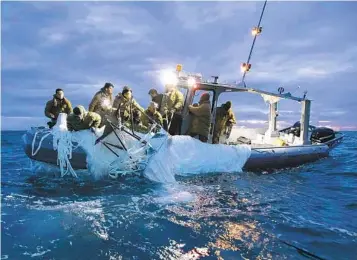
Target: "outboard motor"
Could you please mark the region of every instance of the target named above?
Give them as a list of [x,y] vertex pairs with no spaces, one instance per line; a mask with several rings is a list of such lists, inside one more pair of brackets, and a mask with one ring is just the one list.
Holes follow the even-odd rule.
[[300,135],[300,123],[299,121],[297,122],[292,126],[285,129],[279,131],[281,132],[289,134],[293,134],[295,136],[299,137]]
[[[293,126],[287,128],[279,131],[280,132],[286,133],[289,134],[293,134],[295,136],[300,137],[301,128],[301,124],[300,121],[296,121],[298,122],[295,122]],[[309,131],[314,131],[312,130],[316,129],[316,127],[311,125],[309,125]]]
[[300,121],[297,121],[291,128],[289,133],[293,133],[295,136],[300,137],[301,125]]
[[335,134],[334,130],[326,127],[318,127],[320,128],[315,128],[312,132],[310,140],[313,142],[324,143],[331,140],[335,138]]

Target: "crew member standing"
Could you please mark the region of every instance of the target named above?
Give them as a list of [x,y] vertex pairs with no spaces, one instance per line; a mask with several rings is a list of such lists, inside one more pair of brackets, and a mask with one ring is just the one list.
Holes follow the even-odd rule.
[[163,95],[161,107],[160,112],[163,117],[164,121],[164,129],[172,135],[180,134],[180,130],[182,121],[182,116],[181,114],[184,103],[184,97],[182,93],[172,84],[167,84],[166,86],[167,92]]

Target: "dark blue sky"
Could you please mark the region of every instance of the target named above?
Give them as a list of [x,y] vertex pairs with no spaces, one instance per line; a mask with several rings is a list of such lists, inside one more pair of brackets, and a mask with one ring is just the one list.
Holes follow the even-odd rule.
[[[63,88],[74,106],[80,104],[87,106],[95,92],[107,81],[115,83],[115,94],[126,83],[133,88],[135,97],[145,108],[149,102],[148,89],[154,87],[163,89],[158,76],[158,71],[179,63],[183,64],[184,70],[202,73],[207,79],[212,75],[220,75],[220,80],[235,81],[241,78],[240,63],[246,61],[252,41],[250,30],[258,21],[263,2],[86,2],[2,2],[2,47],[2,82],[1,86],[2,106],[2,129],[23,129],[46,122],[44,115],[44,107],[56,88]],[[257,40],[251,63],[253,67],[246,80],[249,86],[274,91],[280,86],[301,96],[304,90],[308,90],[308,97],[312,99],[312,124],[329,126],[349,130],[357,130],[357,37],[355,33],[357,2],[268,2],[262,25],[263,33]],[[262,127],[267,121],[267,106],[261,97],[244,94],[227,95],[221,99],[232,99],[239,125]],[[300,119],[300,105],[283,100],[279,107],[281,128]]]

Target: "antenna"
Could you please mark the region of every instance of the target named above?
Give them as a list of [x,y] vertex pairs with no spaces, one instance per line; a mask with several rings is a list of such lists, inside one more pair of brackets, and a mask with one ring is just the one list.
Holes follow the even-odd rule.
[[304,92],[303,99],[305,99],[308,92],[306,89]]
[[300,85],[298,85],[297,88],[292,91],[292,93],[295,93],[299,88],[300,90]]
[[257,37],[262,31],[262,27],[260,27],[260,26],[265,9],[267,2],[267,0],[265,0],[260,17],[259,21],[257,26],[252,29],[252,34],[254,37],[253,41],[248,58],[246,63],[244,63],[241,65],[241,69],[243,73],[242,80],[243,84],[246,89],[246,85],[244,81],[246,74],[250,69],[251,68],[251,64],[249,62],[251,58],[255,43]]
[[217,84],[218,84],[218,80],[219,76],[210,76],[214,78],[214,82],[212,83]]

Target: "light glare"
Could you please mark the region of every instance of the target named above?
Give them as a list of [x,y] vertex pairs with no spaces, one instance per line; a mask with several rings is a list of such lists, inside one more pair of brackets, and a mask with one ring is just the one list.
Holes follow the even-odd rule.
[[193,86],[196,84],[196,80],[192,77],[190,77],[190,79],[189,77],[187,82],[188,86],[192,87]]
[[105,108],[110,108],[111,106],[110,101],[108,99],[104,99],[102,102],[102,106]]
[[178,82],[177,76],[173,71],[169,70],[164,70],[159,74],[161,74],[160,76],[161,82],[165,85],[169,84],[176,85]]

